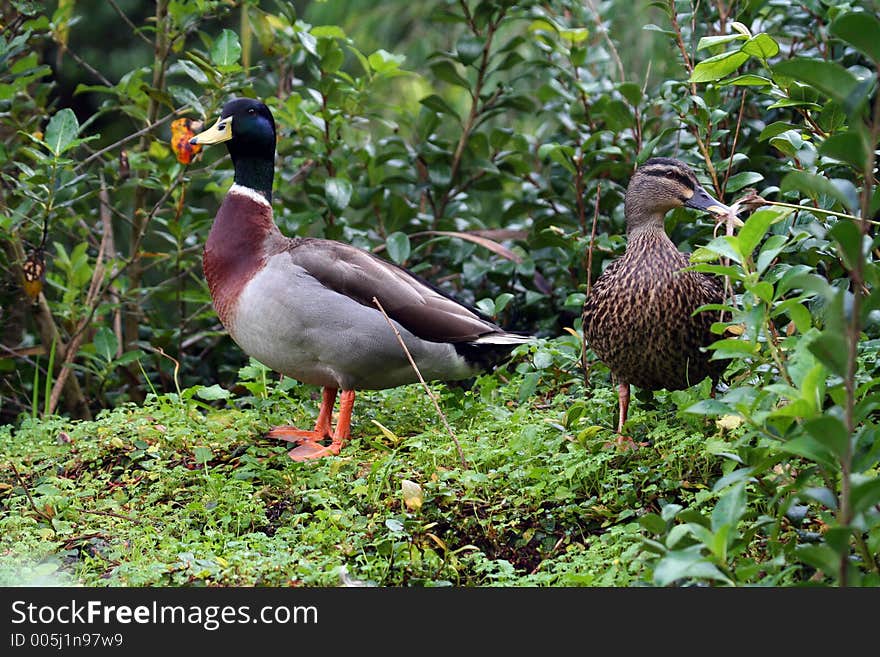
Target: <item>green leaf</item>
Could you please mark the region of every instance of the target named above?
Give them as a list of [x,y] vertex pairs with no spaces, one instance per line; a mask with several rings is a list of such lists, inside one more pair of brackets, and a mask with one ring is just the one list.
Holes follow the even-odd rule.
[[489,298],[484,298],[476,302],[476,306],[478,310],[488,317],[492,317],[495,312],[495,304],[493,300]]
[[849,433],[841,420],[831,415],[827,414],[804,422],[804,429],[818,442],[826,447],[839,458],[843,458],[849,449],[850,437]]
[[392,533],[400,533],[404,531],[404,524],[398,520],[393,518],[389,518],[384,521],[386,526]]
[[764,301],[768,304],[772,303],[774,291],[773,285],[767,281],[759,281],[755,283],[746,285],[747,289],[756,297]]
[[[711,528],[713,532],[719,532],[723,527],[728,526],[733,531],[740,518],[744,515],[746,508],[746,492],[745,488],[746,484],[743,480],[729,487],[723,494],[722,494],[713,510],[711,517]],[[731,533],[730,535],[731,539],[735,534]]]
[[688,81],[698,83],[715,81],[725,77],[740,67],[749,57],[747,54],[740,51],[733,51],[715,56],[699,62],[695,67]]
[[639,524],[647,531],[652,534],[662,535],[666,530],[666,523],[660,516],[655,513],[649,513],[639,518]]
[[863,251],[862,246],[863,238],[859,229],[854,222],[847,219],[840,219],[835,224],[827,233],[838,244],[844,266],[851,271],[857,268],[859,262],[863,257]]
[[840,376],[846,376],[847,368],[847,361],[846,357],[847,349],[846,341],[843,335],[837,332],[825,330],[809,344],[809,349],[817,359],[821,362],[832,372]]
[[339,213],[348,207],[352,194],[353,190],[351,182],[343,178],[334,177],[326,179],[324,186],[325,197],[334,213]]
[[859,172],[863,171],[867,161],[867,151],[862,137],[854,130],[833,134],[825,140],[819,147],[819,153],[825,156],[833,158],[852,165],[855,170]]
[[210,53],[212,62],[219,67],[229,68],[237,66],[241,53],[241,46],[237,34],[233,31],[229,29],[224,29],[219,37],[215,40]]
[[195,395],[200,398],[207,401],[211,401],[223,399],[228,399],[231,395],[230,391],[225,389],[218,384],[214,384],[210,386],[198,386],[195,392]]
[[758,345],[748,340],[743,340],[736,338],[729,338],[715,341],[707,348],[714,352],[714,358],[736,358],[744,356],[750,356],[756,354],[759,349]]
[[801,58],[796,58],[782,61],[773,66],[773,74],[784,76],[811,86],[841,105],[846,106],[848,99],[858,86],[859,82],[855,75],[836,62],[815,59]]
[[504,311],[514,297],[514,295],[510,293],[501,293],[494,301],[494,311],[493,315],[497,316]]
[[732,236],[722,235],[712,240],[700,249],[718,254],[719,256],[728,258],[740,264],[744,261],[744,257],[740,249],[738,238],[737,236]]
[[470,89],[470,83],[458,73],[454,64],[450,61],[446,59],[441,59],[433,62],[429,65],[432,71],[437,78],[451,84],[462,87],[466,89]]
[[458,61],[466,66],[469,65],[482,55],[484,44],[482,40],[467,34],[458,39],[456,46],[456,53]]
[[772,315],[774,317],[780,314],[787,314],[796,327],[799,332],[804,333],[810,329],[812,325],[812,317],[808,309],[797,299],[788,299],[775,306]]
[[340,26],[334,25],[323,25],[319,26],[316,26],[310,29],[310,34],[316,38],[325,38],[346,39],[346,33]]
[[401,265],[409,258],[411,251],[411,246],[409,236],[401,232],[392,232],[386,239],[386,248],[391,259],[396,263]]
[[720,84],[726,85],[743,86],[767,86],[772,85],[772,80],[762,76],[754,74],[744,74],[724,81]]
[[102,326],[97,329],[93,342],[96,352],[101,358],[107,362],[112,361],[117,352],[119,343],[115,334],[109,327]]
[[793,268],[784,274],[779,280],[777,284],[777,294],[781,295],[790,290],[797,289],[817,294],[830,301],[836,294],[835,290],[823,276],[808,273],[809,268]]
[[749,216],[745,223],[740,229],[738,233],[739,245],[740,252],[745,256],[751,255],[753,251],[766,234],[770,227],[779,217],[779,213],[774,209],[767,208],[757,210]]
[[795,551],[795,556],[805,563],[822,572],[829,576],[834,576],[840,566],[840,558],[832,549],[825,545],[808,545],[804,546],[798,546]]
[[770,138],[770,144],[785,154],[793,158],[797,158],[799,153],[804,146],[805,141],[801,134],[798,130],[789,130]]
[[844,11],[834,20],[829,29],[833,35],[845,41],[874,61],[875,66],[880,66],[880,20],[875,13],[867,12]]
[[206,111],[199,98],[188,88],[176,86],[169,86],[169,92],[174,99],[181,105],[187,105],[202,116],[206,116]]
[[825,487],[809,487],[802,490],[803,496],[816,501],[828,508],[834,510],[838,509],[838,501],[835,493]]
[[851,501],[852,511],[855,513],[861,513],[870,509],[880,503],[880,479],[876,476],[870,477],[858,474],[852,474]]
[[783,192],[798,191],[814,199],[818,199],[820,194],[830,197],[840,202],[846,209],[853,206],[854,200],[845,193],[843,189],[824,176],[804,171],[790,171],[781,181],[780,188]]
[[725,415],[732,412],[732,408],[727,404],[718,400],[712,399],[705,399],[690,406],[684,410],[684,412],[698,415],[715,416]]
[[563,29],[560,30],[560,36],[571,44],[579,44],[585,41],[589,38],[589,28],[579,27],[581,28]]
[[764,179],[763,175],[757,172],[751,171],[744,171],[733,175],[728,179],[725,188],[725,192],[729,193],[738,191],[743,188],[756,183]]
[[785,452],[806,458],[826,467],[832,470],[837,467],[836,459],[827,446],[819,442],[810,435],[802,434],[781,444],[780,449]]
[[780,253],[787,243],[787,237],[784,235],[770,235],[762,246],[756,260],[756,271],[760,276],[770,266],[778,254]]
[[766,126],[761,132],[758,137],[758,141],[765,141],[777,136],[790,130],[799,130],[798,126],[791,123],[780,121],[776,121]]
[[390,53],[381,48],[368,57],[368,61],[371,68],[379,74],[388,74],[398,70],[405,60],[405,56]]
[[457,119],[459,118],[458,114],[446,101],[436,94],[432,94],[421,99],[419,102],[426,107],[438,113],[445,114],[455,117]]
[[639,85],[631,82],[625,82],[618,85],[618,90],[631,105],[636,106],[641,102],[643,96],[642,91]]
[[202,446],[198,446],[193,449],[193,455],[195,460],[198,464],[203,465],[210,461],[213,457],[213,451],[208,447]]
[[738,33],[736,34],[732,34],[704,37],[700,38],[697,46],[697,50],[700,50],[727,43],[734,41],[743,41],[748,40],[748,36],[743,34]]
[[778,54],[780,49],[778,43],[766,33],[760,33],[753,37],[741,46],[741,50],[749,55],[757,57],[763,60],[766,60]]
[[58,111],[50,120],[46,128],[44,140],[52,153],[57,157],[66,151],[72,144],[76,138],[79,128],[79,124],[75,114],[71,108],[65,108]]
[[680,550],[674,550],[667,553],[658,563],[654,571],[654,583],[658,586],[666,586],[672,584],[681,579],[706,579],[730,583],[729,579],[713,564],[704,558],[701,554],[699,544]]
[[174,67],[180,69],[189,77],[199,85],[205,85],[209,83],[209,79],[205,71],[192,61],[182,59],[177,62]]
[[574,154],[572,146],[559,144],[560,143],[546,143],[541,145],[538,150],[538,157],[542,159],[548,157],[553,161],[562,166],[571,174],[575,174],[576,170],[572,159]]

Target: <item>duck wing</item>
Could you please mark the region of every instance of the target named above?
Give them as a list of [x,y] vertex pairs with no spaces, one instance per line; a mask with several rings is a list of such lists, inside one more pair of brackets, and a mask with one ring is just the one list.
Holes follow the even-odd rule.
[[378,299],[388,316],[420,338],[431,341],[456,343],[473,342],[492,334],[509,335],[496,325],[480,317],[477,312],[458,302],[407,270],[356,247],[335,241],[312,238],[294,239],[288,251],[294,263],[305,270],[325,287],[379,312],[372,298]]

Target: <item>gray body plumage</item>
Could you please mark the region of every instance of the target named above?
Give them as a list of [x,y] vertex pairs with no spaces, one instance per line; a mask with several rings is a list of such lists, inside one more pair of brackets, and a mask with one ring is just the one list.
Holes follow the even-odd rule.
[[[235,342],[243,351],[272,369],[306,383],[345,390],[389,388],[419,381],[392,328],[372,299],[376,297],[401,336],[425,380],[454,380],[472,377],[529,337],[507,332],[405,270],[361,249],[339,242],[313,238],[285,238],[274,225],[268,201],[248,190],[233,186],[219,211],[205,250],[205,271],[219,317]],[[236,231],[243,232],[244,238],[230,242]]]
[[[378,309],[325,286],[307,267],[316,254],[337,255],[342,247],[322,240],[291,240],[290,248],[269,258],[264,268],[253,277],[240,294],[234,320],[226,327],[235,341],[244,351],[271,368],[306,383],[343,389],[380,389],[416,382],[417,377],[390,326]],[[453,380],[471,377],[479,370],[458,354],[452,343],[422,340],[398,322],[392,320],[424,378]],[[368,261],[369,255],[350,247],[346,260],[334,260],[326,265],[339,269],[334,274],[343,277],[362,274],[358,261],[377,267]],[[385,284],[397,283],[395,292],[412,293],[412,304],[426,304],[422,295],[426,292],[390,278]],[[385,294],[375,292],[380,301]]]

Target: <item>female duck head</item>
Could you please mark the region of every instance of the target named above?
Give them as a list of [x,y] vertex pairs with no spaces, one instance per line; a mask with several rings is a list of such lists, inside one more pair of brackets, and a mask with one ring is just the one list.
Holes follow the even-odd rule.
[[719,215],[729,212],[730,208],[715,199],[699,184],[693,171],[687,164],[678,160],[658,157],[650,159],[637,169],[627,189],[625,200],[625,214],[628,232],[641,226],[653,224],[662,228],[665,214],[674,208],[684,206],[706,211]]
[[190,143],[206,145],[226,142],[235,170],[235,183],[258,191],[271,200],[271,191],[274,174],[274,159],[276,143],[276,131],[274,119],[268,107],[260,101],[246,98],[232,99],[223,106],[220,117],[214,125],[192,139]]

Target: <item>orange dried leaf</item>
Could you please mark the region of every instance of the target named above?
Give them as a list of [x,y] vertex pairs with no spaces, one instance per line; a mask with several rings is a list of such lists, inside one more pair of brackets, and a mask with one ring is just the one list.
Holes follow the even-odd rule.
[[187,164],[191,163],[195,155],[201,151],[201,146],[196,144],[191,144],[190,141],[195,135],[197,130],[201,128],[203,122],[194,120],[187,118],[181,118],[171,122],[171,130],[172,136],[170,144],[179,162],[183,164]]
[[46,270],[44,257],[40,251],[32,251],[22,265],[23,279],[23,288],[25,292],[30,299],[35,300],[41,293],[45,276]]

